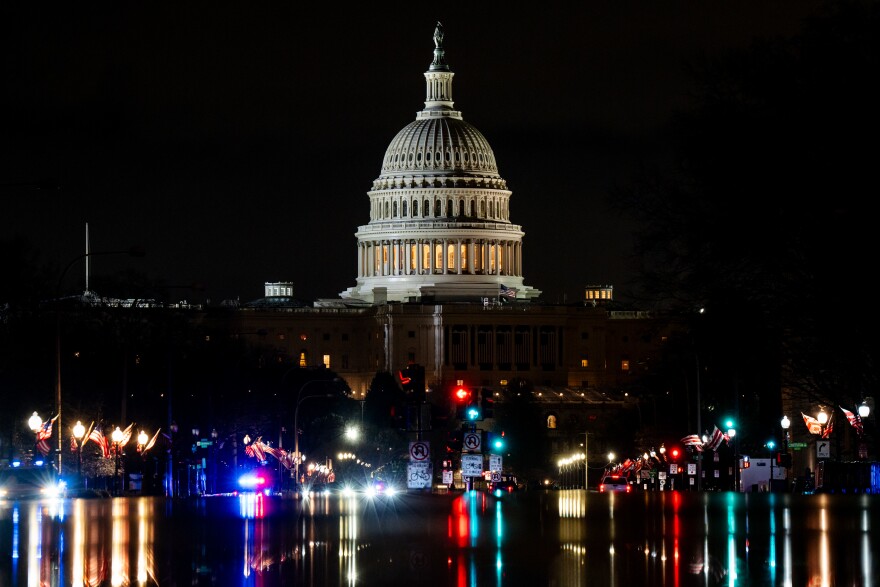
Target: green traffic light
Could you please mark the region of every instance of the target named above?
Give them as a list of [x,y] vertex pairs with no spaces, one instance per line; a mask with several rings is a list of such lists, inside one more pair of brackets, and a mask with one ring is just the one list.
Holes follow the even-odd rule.
[[734,422],[732,419],[728,419],[725,423],[726,428],[730,429],[733,428],[735,423]]
[[478,420],[480,417],[480,410],[476,407],[472,406],[467,409],[466,413],[468,420]]

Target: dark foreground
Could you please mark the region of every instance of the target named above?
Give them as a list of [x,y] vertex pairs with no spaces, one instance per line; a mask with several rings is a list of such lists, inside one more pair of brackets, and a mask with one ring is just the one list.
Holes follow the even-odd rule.
[[0,504],[0,586],[195,585],[242,586],[307,585],[452,585],[457,586],[684,585],[872,585],[880,542],[877,529],[880,502],[876,496],[704,493],[585,494],[582,490],[525,492],[492,496],[482,492],[448,495],[410,494],[378,498],[323,496],[307,500],[257,496],[215,497],[176,501],[159,498],[73,499],[57,502],[26,501]]

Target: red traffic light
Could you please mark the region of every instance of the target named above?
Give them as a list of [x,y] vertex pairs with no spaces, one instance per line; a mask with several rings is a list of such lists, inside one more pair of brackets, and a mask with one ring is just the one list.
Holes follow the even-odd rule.
[[470,392],[466,389],[462,387],[458,387],[454,393],[454,396],[457,401],[462,402],[467,401],[470,397]]
[[671,451],[671,455],[673,460],[677,460],[680,454],[680,453],[678,448],[673,448]]

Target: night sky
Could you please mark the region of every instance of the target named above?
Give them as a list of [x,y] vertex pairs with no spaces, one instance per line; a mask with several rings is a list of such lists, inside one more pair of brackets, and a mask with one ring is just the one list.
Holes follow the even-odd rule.
[[[628,181],[639,167],[662,159],[668,151],[667,127],[674,109],[686,107],[692,88],[684,64],[749,44],[754,37],[791,36],[821,3],[815,1],[750,1],[581,2],[565,8],[511,9],[507,3],[334,3],[242,2],[76,3],[0,8],[3,155],[0,159],[0,235],[24,234],[58,268],[85,251],[85,223],[89,223],[92,251],[118,250],[141,244],[148,252],[146,258],[94,257],[93,276],[130,266],[170,285],[203,283],[212,302],[238,297],[243,301],[261,297],[263,281],[292,281],[298,299],[332,298],[355,283],[357,227],[369,221],[367,195],[390,140],[424,107],[425,73],[432,59],[434,24],[444,24],[446,56],[452,70],[454,107],[489,140],[512,194],[511,221],[523,227],[525,284],[543,290],[547,302],[577,301],[586,284],[611,283],[621,295],[631,274],[628,264],[630,228],[606,210],[609,187]],[[73,289],[84,272],[77,269],[64,282]]]

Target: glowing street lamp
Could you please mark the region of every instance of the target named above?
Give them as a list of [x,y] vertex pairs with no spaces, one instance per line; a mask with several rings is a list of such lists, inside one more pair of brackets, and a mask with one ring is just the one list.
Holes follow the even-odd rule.
[[116,488],[116,494],[119,495],[119,459],[120,445],[123,437],[123,433],[118,425],[111,435],[111,439],[115,446],[115,462],[114,477]]
[[82,448],[86,430],[81,421],[77,421],[73,428],[73,435],[76,441],[78,456],[78,477],[82,480]]
[[35,433],[40,429],[42,422],[41,418],[36,411],[32,415],[28,420],[28,425],[31,430]]

